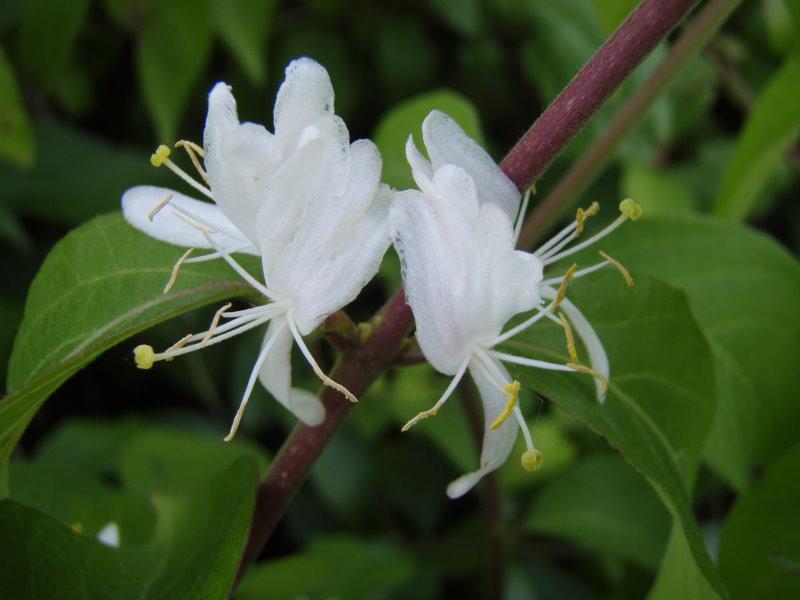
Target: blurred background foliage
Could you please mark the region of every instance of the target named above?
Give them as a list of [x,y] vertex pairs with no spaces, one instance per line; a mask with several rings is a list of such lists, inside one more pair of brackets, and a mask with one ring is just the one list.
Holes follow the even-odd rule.
[[[447,111],[499,159],[637,3],[633,0],[432,0],[371,2],[364,0],[4,0],[0,8],[0,337],[2,381],[33,277],[57,239],[96,216],[117,210],[122,191],[138,183],[176,184],[147,161],[154,146],[184,138],[200,141],[207,92],[218,79],[233,84],[242,119],[270,124],[272,100],[290,58],[309,55],[328,67],[336,92],[336,111],[347,121],[352,138],[374,138],[384,156],[384,181],[399,188],[412,185],[402,145],[432,107]],[[236,444],[220,442],[260,341],[254,334],[145,373],[133,369],[129,342],[110,350],[63,385],[36,415],[14,453],[8,477],[11,502],[0,503],[0,581],[22,571],[38,575],[7,597],[140,597],[142,581],[156,598],[223,598],[230,585],[247,530],[257,478],[294,423],[258,385]],[[476,461],[467,415],[456,404],[413,434],[399,435],[399,425],[433,400],[446,383],[425,365],[394,369],[369,392],[331,442],[261,558],[243,580],[236,598],[400,598],[481,597],[485,588],[488,540],[480,491],[457,503],[444,497],[445,484]],[[650,215],[663,216],[676,240],[686,218],[707,213],[728,221],[748,221],[795,255],[800,249],[797,134],[800,129],[800,4],[795,0],[747,0],[631,132],[581,199],[613,203],[633,195]],[[522,471],[513,457],[500,472],[507,598],[710,598],[708,586],[685,581],[694,567],[667,510],[646,480],[570,413],[538,396],[529,398],[526,410],[546,462],[535,474]],[[785,428],[744,456],[724,453],[732,429],[712,431],[690,503],[710,552],[734,598],[798,597],[800,441],[790,409],[759,413],[760,373],[774,382],[786,373],[755,360],[747,377],[724,379],[732,395],[751,399],[742,437],[765,421]],[[721,355],[730,336],[712,332],[715,311],[733,289],[744,312],[761,302],[770,328],[747,339],[768,348],[786,310],[797,321],[797,264],[780,255],[783,290],[737,280],[737,267],[779,251],[763,238],[746,243],[709,225],[699,255],[677,253],[672,262],[699,261],[710,273],[724,264],[724,277],[702,288],[665,263],[661,279],[686,291],[700,328],[686,334],[687,369]],[[599,134],[668,52],[669,43],[659,46],[560,157],[537,186],[544,194]],[[348,312],[366,319],[399,284],[399,264],[390,252],[378,278]],[[149,343],[167,345],[188,331],[205,328],[207,310],[174,318],[148,333]],[[642,231],[651,246],[635,246],[635,228],[617,245],[632,267],[670,252],[655,244],[666,225]],[[109,520],[120,525],[122,549],[108,549],[92,539]],[[683,420],[710,421],[713,401],[706,412],[677,404]],[[713,376],[707,372],[681,383],[698,394]],[[769,391],[796,405],[797,387],[775,387]],[[315,336],[313,349],[330,362],[333,353]],[[296,377],[310,388],[316,385],[299,362]],[[799,352],[777,359],[797,365]],[[681,295],[673,311],[689,311]]]

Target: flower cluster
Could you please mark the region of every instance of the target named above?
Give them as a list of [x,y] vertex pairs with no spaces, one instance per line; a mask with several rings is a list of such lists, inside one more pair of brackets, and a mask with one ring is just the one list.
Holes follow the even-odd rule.
[[[597,212],[597,204],[577,214],[576,220],[532,254],[514,249],[529,195],[522,195],[482,148],[442,112],[432,111],[422,125],[427,160],[409,137],[405,150],[418,189],[397,192],[380,183],[381,156],[369,140],[350,141],[345,123],[334,113],[334,91],[325,68],[305,57],[290,63],[274,104],[274,133],[255,123],[240,123],[230,87],[220,82],[211,90],[202,147],[183,140],[174,145],[185,150],[198,175],[195,179],[172,161],[170,148],[161,145],[151,157],[153,166],[166,166],[211,202],[197,200],[165,188],[141,186],[127,190],[122,199],[123,214],[134,227],[162,241],[188,248],[176,262],[164,291],[170,291],[184,263],[223,259],[264,298],[263,304],[235,311],[229,303],[217,310],[207,331],[188,335],[160,353],[146,344],[134,348],[136,363],[141,369],[205,347],[264,325],[266,333],[226,441],[235,434],[257,378],[276,399],[308,426],[320,425],[326,414],[317,396],[292,386],[290,355],[295,343],[320,379],[353,401],[357,398],[322,372],[303,340],[329,316],[352,301],[376,273],[385,252],[392,242],[401,258],[407,298],[416,319],[416,335],[422,352],[434,368],[453,379],[435,406],[411,419],[403,430],[436,413],[468,370],[477,385],[484,405],[486,427],[479,469],[454,481],[447,489],[452,498],[466,493],[484,474],[504,463],[521,428],[528,448],[521,461],[530,470],[542,463],[518,404],[520,385],[505,371],[504,362],[585,374],[595,377],[601,402],[609,376],[609,362],[594,329],[565,295],[568,282],[611,263],[632,283],[630,275],[611,257],[578,272],[574,266],[561,276],[544,279],[544,268],[597,241],[625,220],[639,217],[640,208],[628,199],[620,205],[622,215],[602,232],[580,243],[569,245],[582,235],[585,219]],[[572,363],[556,364],[499,352],[495,347],[545,317],[563,325]],[[256,278],[236,261],[235,252],[260,256],[263,276]],[[578,361],[573,326],[588,351],[589,365]],[[525,322],[503,332],[503,327],[515,314],[535,311]],[[193,257],[198,248],[208,252]]]

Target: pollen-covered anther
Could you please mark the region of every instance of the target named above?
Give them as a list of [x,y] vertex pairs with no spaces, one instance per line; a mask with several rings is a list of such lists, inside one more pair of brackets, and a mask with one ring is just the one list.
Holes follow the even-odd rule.
[[571,326],[562,312],[558,315],[565,333],[567,348],[570,357],[573,362],[577,363],[579,359],[576,348],[575,340]]
[[148,220],[152,222],[156,214],[168,204],[169,204],[173,197],[173,194],[169,194],[160,202],[152,209],[148,215]]
[[575,238],[580,237],[584,229],[586,219],[595,215],[599,212],[599,203],[595,201],[587,209],[579,208],[577,209],[576,218]]
[[137,367],[141,369],[150,369],[153,365],[155,361],[156,355],[151,345],[143,344],[134,348],[134,358]]
[[208,183],[208,177],[206,172],[202,165],[201,165],[197,155],[201,157],[205,157],[205,153],[202,147],[193,142],[186,140],[180,140],[174,144],[176,148],[183,148],[187,154],[197,172],[206,183]]
[[608,379],[604,375],[585,365],[578,363],[567,363],[566,366],[576,371],[592,376],[601,382],[601,396],[605,397],[608,386]]
[[573,263],[573,265],[568,269],[563,278],[556,293],[556,297],[551,306],[550,312],[555,312],[560,304],[566,297],[566,291],[569,283],[577,270],[577,263]]
[[194,248],[189,248],[178,260],[173,267],[170,278],[164,288],[163,293],[165,294],[169,292],[174,285],[176,281],[178,274],[180,268],[186,260],[187,260],[194,250]]
[[642,207],[633,200],[629,198],[622,200],[619,206],[619,209],[622,215],[633,221],[637,220],[643,213]]
[[155,167],[159,167],[165,164],[169,158],[171,151],[169,147],[162,144],[156,150],[151,156],[150,160],[151,164]]
[[521,463],[524,469],[529,472],[535,471],[541,467],[543,462],[543,454],[537,449],[533,448],[525,451],[521,457]]
[[212,320],[211,326],[203,339],[200,343],[206,343],[212,338],[221,318],[226,311],[231,308],[232,304],[231,303],[227,303],[219,309],[216,312]]
[[602,257],[618,271],[623,277],[626,283],[629,287],[633,286],[635,282],[634,279],[626,268],[618,261],[603,251],[598,251],[599,255]]
[[507,404],[502,412],[490,426],[492,430],[498,429],[512,414],[514,409],[517,404],[521,385],[519,381],[515,380],[511,383],[505,384],[503,387],[504,392],[508,395]]
[[402,432],[406,432],[417,423],[430,417],[436,416],[438,409],[432,408],[419,413],[405,424],[401,429]]

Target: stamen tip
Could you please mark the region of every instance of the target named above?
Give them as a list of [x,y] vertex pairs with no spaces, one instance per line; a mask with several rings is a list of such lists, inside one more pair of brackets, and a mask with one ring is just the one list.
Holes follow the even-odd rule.
[[163,165],[167,160],[171,152],[170,148],[168,146],[161,144],[151,156],[150,160],[151,164],[155,167],[159,167]]
[[143,344],[134,348],[134,358],[138,369],[150,369],[153,365],[155,361],[155,353],[151,345]]
[[619,206],[619,209],[622,215],[634,221],[641,217],[643,211],[642,207],[633,200],[629,198],[622,200]]
[[521,457],[521,463],[524,469],[529,472],[537,470],[542,466],[543,460],[543,454],[538,449],[532,448],[524,452]]

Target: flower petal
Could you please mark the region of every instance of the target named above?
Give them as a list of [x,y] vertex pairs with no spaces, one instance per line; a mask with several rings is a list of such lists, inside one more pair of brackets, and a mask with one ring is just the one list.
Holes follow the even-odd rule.
[[304,130],[321,116],[334,114],[334,91],[327,71],[320,64],[309,58],[304,57],[292,61],[286,68],[284,81],[277,94],[274,110],[274,120],[275,134],[279,140],[285,156],[298,146]]
[[[167,197],[172,196],[170,204],[184,209],[200,218],[206,226],[214,228],[218,233],[214,235],[215,241],[225,249],[241,246],[249,241],[223,214],[217,206],[211,203],[197,200],[166,188],[150,186],[138,186],[125,191],[121,200],[123,214],[126,220],[137,229],[150,236],[165,242],[185,247],[204,248],[211,247],[202,233],[175,215],[175,209],[167,205],[156,213],[151,220],[149,216],[155,207]],[[258,254],[252,244],[250,247],[239,251],[251,254]]]
[[434,110],[427,116],[422,125],[423,139],[434,170],[448,163],[463,168],[474,180],[478,193],[480,204],[491,202],[497,204],[508,216],[513,223],[518,211],[521,197],[515,185],[500,169],[484,149],[464,132],[452,118],[440,111]]
[[[470,365],[470,373],[478,388],[483,405],[484,419],[484,434],[479,469],[461,476],[449,484],[447,488],[447,495],[453,499],[460,497],[466,493],[486,474],[500,467],[507,459],[514,445],[519,427],[518,423],[513,417],[506,420],[499,428],[492,430],[490,426],[495,419],[503,412],[507,402],[506,396],[503,392],[499,391],[486,371],[486,367],[477,363],[479,359],[473,359]],[[504,377],[503,383],[509,383],[513,380],[500,362],[495,359],[490,359],[500,371]]]
[[423,191],[429,191],[431,187],[431,181],[433,177],[433,169],[431,163],[421,153],[415,143],[412,135],[409,135],[405,148],[407,161],[411,167],[412,171],[412,176],[419,189]]
[[293,343],[293,338],[287,323],[281,318],[277,318],[270,322],[264,342],[265,345],[274,335],[280,336],[274,343],[259,374],[259,380],[275,399],[296,416],[300,421],[310,426],[317,426],[325,420],[325,409],[320,400],[314,395],[304,390],[291,387],[291,351]]
[[[610,376],[610,366],[607,354],[602,343],[593,327],[588,320],[576,306],[565,298],[559,306],[569,318],[587,350],[591,368],[603,375],[607,380]],[[550,300],[555,298],[557,292],[554,288],[547,286],[541,286],[541,296]],[[596,390],[598,401],[603,402],[604,398],[602,394],[603,386],[601,382],[595,379]]]

